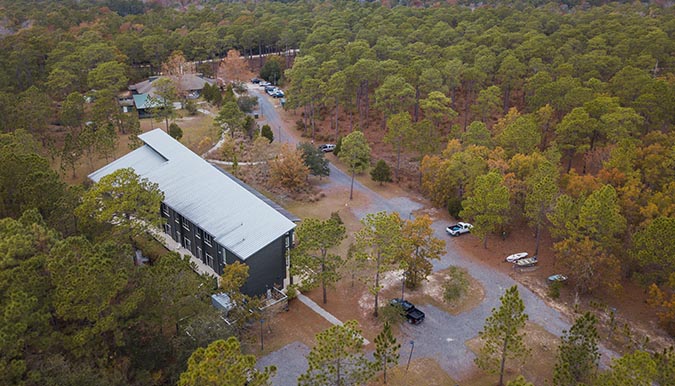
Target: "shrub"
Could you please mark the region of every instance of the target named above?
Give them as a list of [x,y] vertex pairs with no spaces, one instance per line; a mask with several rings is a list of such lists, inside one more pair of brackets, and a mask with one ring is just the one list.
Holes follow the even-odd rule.
[[457,300],[463,296],[467,292],[469,285],[469,281],[466,272],[462,270],[457,267],[451,267],[448,275],[449,277],[443,285],[443,295],[446,302],[453,302]]
[[246,113],[252,113],[255,107],[258,106],[258,98],[254,96],[240,96],[237,100],[237,104],[241,111],[245,112]]
[[197,114],[198,110],[197,106],[193,100],[188,100],[185,104],[185,106],[184,106],[187,111],[189,115],[193,116]]
[[270,143],[274,141],[274,137],[273,132],[271,128],[268,124],[266,124],[262,126],[261,131],[261,136],[262,136],[268,139]]
[[562,283],[558,281],[551,282],[548,288],[548,296],[552,298],[553,299],[558,299],[560,296],[560,291],[562,284]]
[[183,136],[183,132],[181,128],[175,123],[171,123],[169,126],[169,135],[175,139],[179,141],[182,137]]
[[391,170],[388,164],[383,160],[379,160],[373,169],[370,173],[373,181],[379,182],[381,186],[383,182],[392,182],[391,175]]
[[299,293],[298,288],[297,290],[296,285],[289,285],[286,290],[286,296],[287,296],[289,301],[294,299],[298,297]]

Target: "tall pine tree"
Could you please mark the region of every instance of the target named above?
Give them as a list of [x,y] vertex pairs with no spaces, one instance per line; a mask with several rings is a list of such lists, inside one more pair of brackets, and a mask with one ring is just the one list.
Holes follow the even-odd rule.
[[479,338],[484,342],[475,361],[479,368],[494,373],[499,372],[500,377],[498,385],[503,386],[503,378],[506,359],[525,359],[531,351],[524,344],[523,339],[525,334],[523,330],[528,317],[524,312],[525,305],[520,297],[516,284],[500,298],[501,306],[497,309],[493,309],[491,314],[486,320],[483,330],[479,332]]
[[347,385],[364,384],[371,378],[373,367],[363,353],[363,337],[356,321],[350,320],[341,325],[335,325],[317,334],[316,339],[317,343],[307,356],[309,367],[307,371],[298,378],[298,386]]
[[400,354],[399,353],[401,346],[393,335],[389,323],[385,322],[382,330],[375,339],[376,349],[374,354],[375,360],[375,370],[383,370],[383,375],[384,383],[387,384],[387,369],[396,365],[398,362]]
[[554,370],[553,384],[556,386],[575,386],[580,383],[588,382],[594,374],[597,369],[600,356],[598,349],[599,336],[595,326],[596,322],[596,317],[589,312],[576,319],[569,332],[564,331],[558,353],[558,358]]

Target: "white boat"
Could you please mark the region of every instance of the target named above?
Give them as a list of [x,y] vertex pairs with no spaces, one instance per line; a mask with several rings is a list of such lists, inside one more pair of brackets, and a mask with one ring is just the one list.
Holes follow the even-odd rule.
[[536,256],[531,257],[517,260],[513,263],[518,267],[531,267],[537,264],[538,260]]
[[529,253],[525,252],[519,252],[521,253],[517,253],[507,256],[506,259],[507,262],[514,263],[519,260],[527,257]]

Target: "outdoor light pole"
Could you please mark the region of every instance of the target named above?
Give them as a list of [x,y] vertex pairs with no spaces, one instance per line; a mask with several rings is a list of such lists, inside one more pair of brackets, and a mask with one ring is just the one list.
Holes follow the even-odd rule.
[[260,321],[260,328],[261,346],[261,351],[264,351],[264,344],[263,327],[264,319],[261,318]]
[[411,349],[407,363],[406,370],[406,374],[407,374],[409,367],[411,359],[413,354],[414,346],[414,340],[412,340],[410,341],[411,347]]

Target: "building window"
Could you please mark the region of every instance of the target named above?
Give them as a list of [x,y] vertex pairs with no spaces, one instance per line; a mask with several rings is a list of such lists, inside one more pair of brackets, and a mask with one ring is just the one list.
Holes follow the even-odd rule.
[[182,225],[184,229],[185,229],[189,232],[190,231],[190,227],[189,222],[185,221],[184,221]]
[[201,239],[202,230],[198,228],[197,229],[195,235],[195,236],[197,239]]
[[212,245],[212,238],[209,234],[205,233],[204,234],[204,242],[207,246],[211,247]]
[[165,233],[171,235],[171,225],[167,223],[165,224],[164,225],[164,229]]
[[213,259],[211,255],[207,252],[206,255],[206,264],[210,267],[212,267],[213,263]]
[[169,210],[168,212],[168,207],[164,204],[162,202],[161,207],[162,213],[166,218],[170,217]]
[[186,237],[183,238],[184,242],[184,247],[189,250],[191,250],[191,240]]
[[198,259],[203,261],[202,248],[199,246],[197,246],[197,255]]

